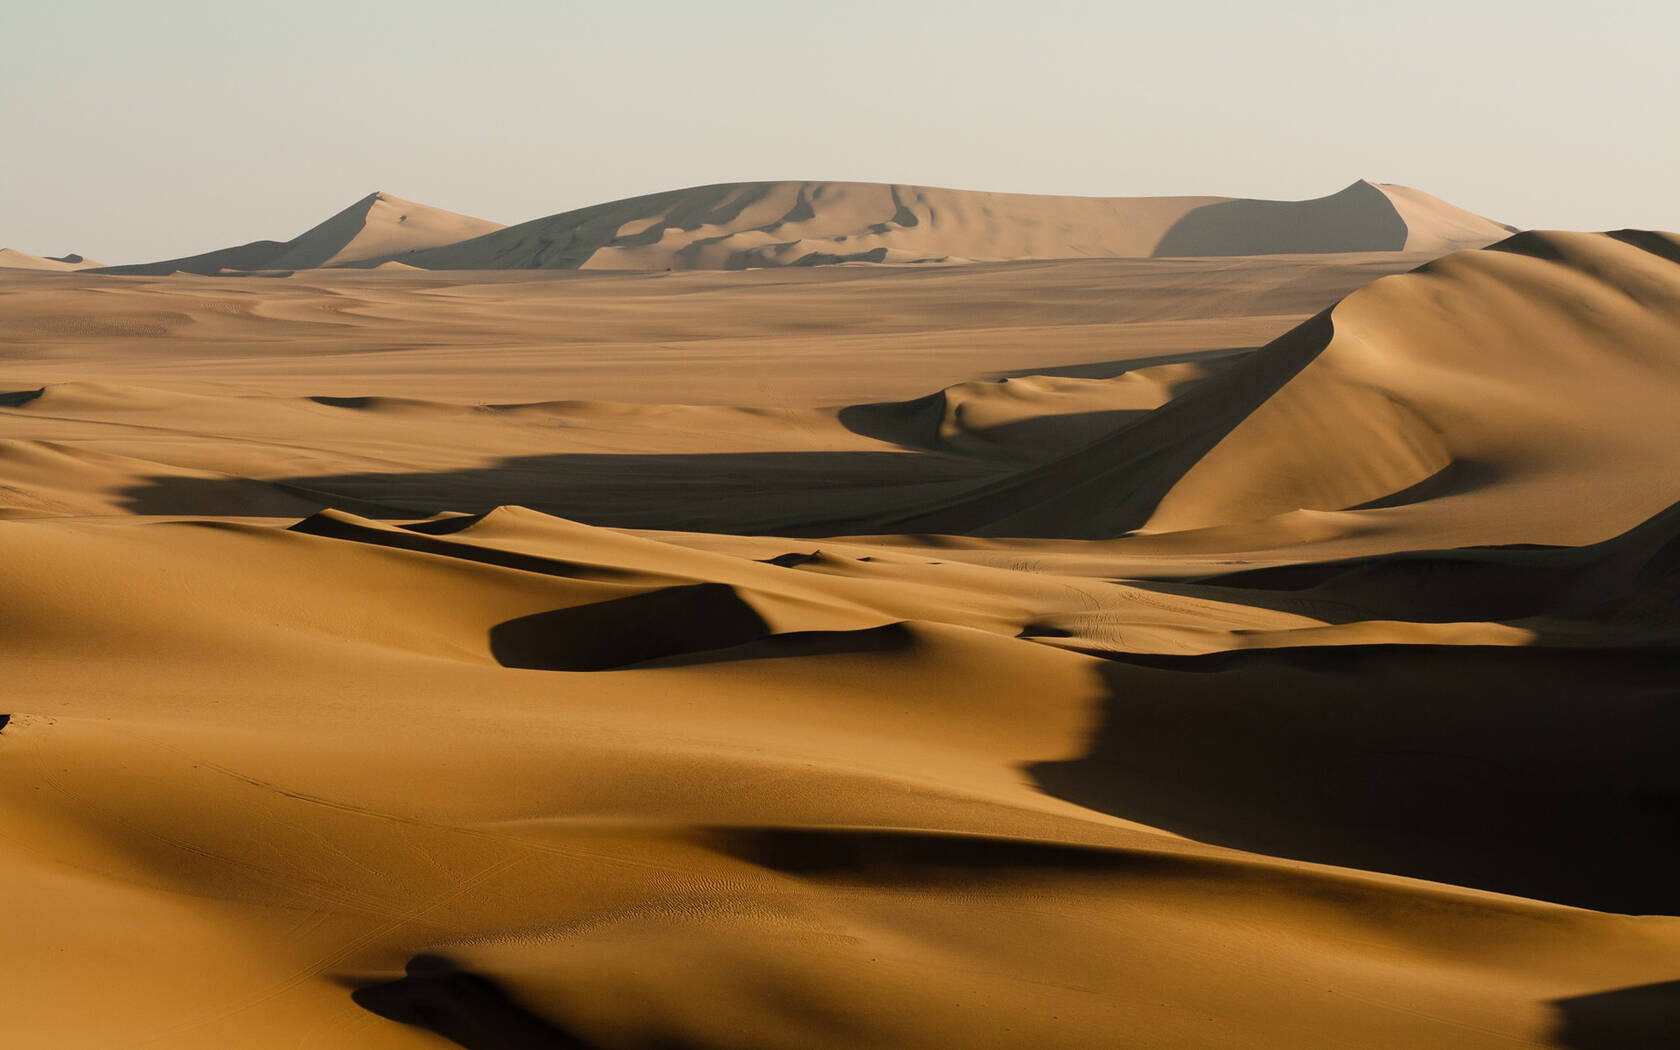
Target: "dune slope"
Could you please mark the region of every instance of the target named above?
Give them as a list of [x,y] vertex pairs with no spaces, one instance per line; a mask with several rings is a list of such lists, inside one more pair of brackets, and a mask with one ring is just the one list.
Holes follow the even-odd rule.
[[[997,535],[1101,538],[1133,532],[1164,534],[1271,522],[1277,543],[1324,520],[1310,514],[1345,511],[1342,528],[1431,529],[1440,543],[1592,542],[1631,527],[1666,506],[1680,392],[1680,255],[1669,235],[1520,234],[1484,251],[1455,253],[1410,273],[1383,278],[1151,413],[1122,419],[1084,446],[898,520],[851,522],[852,530],[968,532]],[[1549,513],[1564,500],[1591,500],[1597,511],[1589,528],[1576,516]]]
[[408,253],[472,238],[503,228],[500,224],[461,215],[374,192],[293,239],[282,242],[264,240],[193,256],[150,263],[105,267],[99,272],[123,275],[161,275],[179,272],[209,275],[229,271],[287,270],[360,265],[399,260]]

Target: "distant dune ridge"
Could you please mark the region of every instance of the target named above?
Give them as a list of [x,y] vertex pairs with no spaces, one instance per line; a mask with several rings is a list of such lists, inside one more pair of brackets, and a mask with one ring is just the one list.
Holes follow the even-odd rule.
[[720,270],[861,262],[903,264],[1093,257],[1214,256],[1381,251],[1437,254],[1491,243],[1512,231],[1411,188],[1359,182],[1325,198],[1295,202],[1205,197],[1102,198],[994,193],[875,183],[785,181],[722,184],[674,190],[586,207],[505,227],[374,193],[290,242],[261,241],[186,258],[109,268],[105,273],[154,274],[376,266],[393,262],[431,270],[535,269]]
[[59,257],[42,257],[30,255],[13,249],[5,248],[0,250],[0,268],[51,271],[70,271],[103,267],[102,263],[86,259],[74,253]]

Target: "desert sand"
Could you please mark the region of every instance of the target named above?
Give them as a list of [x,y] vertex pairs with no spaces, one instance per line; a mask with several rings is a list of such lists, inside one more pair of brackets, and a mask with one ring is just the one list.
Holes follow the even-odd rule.
[[1266,202],[1158,201],[1125,222],[1110,204],[825,183],[768,183],[679,192],[499,229],[378,195],[288,243],[122,272],[0,272],[0,806],[0,977],[7,991],[0,1045],[78,1048],[1315,1048],[1668,1048],[1680,1030],[1680,772],[1672,758],[1680,717],[1680,237],[1642,232],[1515,234],[1411,190],[1365,184],[1280,218]]

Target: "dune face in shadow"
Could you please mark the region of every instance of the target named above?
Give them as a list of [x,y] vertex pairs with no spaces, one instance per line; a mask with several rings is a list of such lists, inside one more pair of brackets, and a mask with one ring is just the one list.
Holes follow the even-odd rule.
[[688,667],[737,661],[793,659],[816,656],[903,653],[914,647],[916,638],[904,623],[892,623],[873,628],[850,630],[817,630],[784,632],[726,647],[700,650],[641,661],[634,665],[639,668]]
[[1224,256],[1263,253],[1318,253],[1379,250],[1396,252],[1405,248],[1409,227],[1388,197],[1369,183],[1360,181],[1333,195],[1310,201],[1233,200],[1203,206],[1188,213],[1168,230],[1153,253],[1158,256]]
[[23,390],[0,393],[0,407],[11,408],[18,408],[41,397],[45,392],[44,388],[37,388],[32,390]]
[[[266,506],[285,500],[284,493],[315,493],[314,507],[341,506],[369,517],[410,518],[446,510],[485,509],[509,503],[600,526],[793,535],[849,531],[861,524],[851,516],[878,508],[893,518],[937,497],[942,489],[996,476],[998,467],[939,454],[821,451],[670,454],[566,454],[514,457],[489,466],[434,472],[345,474],[289,478],[266,485],[240,479],[156,477],[131,487],[124,495],[125,505],[136,514],[239,513],[239,505]],[[293,497],[286,510],[300,506]]]
[[498,662],[507,667],[555,671],[601,671],[657,659],[731,647],[766,638],[772,631],[763,618],[728,585],[705,583],[652,591],[614,600],[530,615],[496,625],[490,632],[491,651]]
[[1310,603],[1316,608],[1340,607],[1345,619],[1403,620],[1413,622],[1521,621],[1542,640],[1562,643],[1583,626],[1671,623],[1680,607],[1680,505],[1676,503],[1627,532],[1596,544],[1575,547],[1523,545],[1408,551],[1343,560],[1313,562],[1210,575],[1192,583],[1162,587],[1175,593],[1230,597],[1245,604],[1277,607]]
[[1561,1017],[1552,1038],[1570,1050],[1670,1050],[1680,1044],[1680,979],[1558,1000],[1551,1004]]
[[1096,809],[1221,845],[1274,855],[1404,875],[1606,911],[1634,914],[1680,914],[1680,772],[1672,762],[1671,743],[1680,729],[1680,656],[1670,649],[1601,651],[1471,647],[1349,646],[1248,652],[1191,658],[1129,657],[1102,670],[1109,697],[1084,757],[1034,765],[1030,772],[1046,792]]
[[1195,869],[1195,865],[1167,855],[1022,839],[883,829],[803,828],[731,828],[712,831],[706,838],[720,851],[762,867],[803,878],[867,885],[896,886],[976,886],[993,880],[1016,878],[1041,873],[1078,873],[1098,875],[1149,873],[1168,874]]
[[452,961],[437,956],[419,955],[406,966],[406,976],[391,982],[359,988],[350,996],[357,1005],[385,1019],[428,1030],[466,1050],[590,1050],[598,1044],[585,1041],[569,1031],[524,1009],[488,978],[457,967]]

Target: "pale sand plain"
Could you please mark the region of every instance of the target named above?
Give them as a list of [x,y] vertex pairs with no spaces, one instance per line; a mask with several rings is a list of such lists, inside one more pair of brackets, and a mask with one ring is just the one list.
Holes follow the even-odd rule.
[[1680,557],[1680,244],[1667,235],[1524,234],[1488,251],[996,262],[982,265],[615,273],[333,269],[266,277],[10,272],[0,279],[0,641],[5,681],[0,732],[0,957],[6,1046],[198,1048],[857,1047],[1556,1047],[1632,1050],[1674,1045],[1680,949],[1675,885]]

